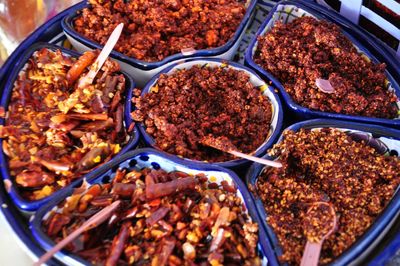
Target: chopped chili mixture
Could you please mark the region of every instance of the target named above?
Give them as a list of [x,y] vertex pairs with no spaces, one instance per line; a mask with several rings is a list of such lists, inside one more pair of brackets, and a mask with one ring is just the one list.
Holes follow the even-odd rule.
[[307,239],[304,225],[310,205],[316,202],[325,202],[332,204],[337,216],[336,229],[323,243],[320,260],[320,264],[326,264],[332,261],[346,250],[369,228],[391,199],[400,183],[400,157],[379,154],[373,147],[368,146],[364,140],[359,142],[352,139],[350,135],[335,129],[326,128],[319,130],[302,129],[298,132],[286,131],[284,135],[284,140],[273,148],[271,154],[277,156],[284,168],[270,168],[261,174],[256,184],[257,193],[262,200],[267,213],[267,222],[276,234],[283,251],[280,261],[293,265],[299,265]]
[[349,39],[343,34],[338,26],[324,20],[317,20],[311,17],[301,17],[287,24],[277,21],[271,31],[258,39],[258,47],[254,56],[255,62],[275,76],[282,84],[287,92],[297,104],[310,109],[320,111],[362,116],[393,119],[399,116],[399,107],[395,104],[398,100],[394,92],[388,90],[386,86],[385,64],[374,64],[360,54]]
[[0,135],[3,139],[3,151],[9,158],[8,164],[11,176],[14,180],[22,196],[29,200],[37,200],[47,196],[60,189],[97,166],[107,161],[120,151],[121,147],[127,143],[128,137],[123,123],[125,79],[123,75],[118,73],[119,65],[112,61],[107,61],[91,85],[82,85],[88,67],[93,63],[97,56],[98,52],[87,52],[78,59],[65,55],[59,50],[53,51],[45,48],[34,53],[15,81],[5,121],[5,126],[1,126]]
[[53,212],[41,225],[51,238],[58,242],[81,225],[94,214],[117,200],[122,201],[116,211],[102,224],[84,233],[81,237],[70,244],[67,248],[95,265],[249,265],[262,265],[257,253],[258,233],[258,225],[250,220],[242,200],[236,195],[237,191],[234,185],[224,181],[220,184],[207,182],[208,178],[203,174],[192,176],[182,172],[168,172],[144,168],[140,170],[117,170],[112,183],[102,185],[96,184],[83,191],[80,187],[74,194],[58,206],[63,207],[62,212]]
[[121,0],[90,0],[90,7],[84,8],[79,16],[73,23],[74,29],[79,33],[91,40],[104,45],[112,31],[120,23],[124,23],[125,27],[115,49],[119,52],[131,57],[149,62],[160,61],[168,56],[179,53],[184,49],[192,48],[197,50],[218,47],[223,45],[231,39],[236,31],[246,12],[245,1],[235,0],[212,1],[174,0],[160,1],[152,0],[148,1],[136,0],[125,1]]
[[249,75],[245,72],[229,68],[202,66],[194,66],[189,69],[180,70],[168,75],[163,73],[148,94],[134,99],[137,109],[132,114],[133,119],[144,124],[147,132],[155,139],[155,145],[166,152],[197,160],[205,160],[215,162],[233,160],[233,156],[212,148],[207,144],[210,138],[218,138],[232,145],[240,151],[247,153],[255,151],[266,139],[269,135],[272,116],[272,108],[269,99],[261,93],[260,89],[251,84]]

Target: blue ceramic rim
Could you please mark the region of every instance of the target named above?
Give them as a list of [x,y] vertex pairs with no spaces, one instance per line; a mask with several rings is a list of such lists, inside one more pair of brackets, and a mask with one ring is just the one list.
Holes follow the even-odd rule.
[[370,261],[368,265],[372,266],[375,265],[390,265],[391,261],[390,261],[396,254],[400,248],[400,233],[397,233],[395,239],[386,246],[372,261]]
[[[267,243],[267,236],[262,226],[260,226],[260,221],[249,191],[243,181],[231,170],[215,165],[199,162],[188,162],[188,161],[155,149],[149,148],[144,148],[128,152],[121,156],[111,164],[106,167],[100,168],[92,172],[88,177],[91,181],[87,182],[91,185],[97,183],[103,183],[102,180],[103,176],[111,169],[125,162],[138,157],[139,156],[154,155],[159,156],[162,164],[162,160],[169,161],[186,168],[203,171],[215,171],[227,173],[240,191],[243,197],[243,202],[253,222],[259,224],[259,239],[258,248],[262,255],[266,257],[271,251]],[[54,198],[49,202],[38,210],[31,221],[29,226],[32,231],[33,235],[36,240],[44,249],[48,250],[54,246],[54,243],[41,228],[41,223],[44,216],[73,192],[73,187],[68,187],[63,193]],[[63,260],[64,257],[69,257],[85,265],[89,265],[87,261],[69,252],[59,251],[55,256],[59,259]],[[111,181],[115,175],[113,175],[110,180]],[[161,169],[163,168],[161,164]]]
[[[270,8],[274,7],[277,2],[276,0],[275,3],[266,2],[261,0],[258,0],[258,5],[263,6],[272,7]],[[270,0],[272,1],[274,0]]]
[[[400,209],[400,191],[398,187],[392,198],[383,211],[379,215],[374,222],[350,247],[331,263],[335,265],[347,265],[362,254],[370,245],[377,238],[396,216]],[[400,140],[400,130],[385,127],[377,125],[372,125],[360,123],[329,119],[314,119],[293,124],[283,131],[289,130],[296,131],[302,128],[320,128],[327,127],[358,130],[398,140]],[[274,253],[272,257],[267,257],[268,261],[274,266],[279,264],[277,257],[282,251],[277,237],[272,229],[265,220],[267,214],[261,200],[257,194],[251,193],[252,198],[254,202],[262,224],[266,232]],[[247,186],[254,187],[258,177],[265,167],[255,162],[249,169],[246,175],[246,182]],[[283,132],[277,142],[281,142],[283,138]],[[273,157],[266,155],[262,158],[273,159]]]
[[[37,51],[42,48],[48,48],[52,50],[60,49],[65,54],[75,57],[79,57],[81,55],[74,51],[55,45],[47,43],[42,43],[38,42],[31,46],[25,50],[15,67],[11,72],[4,88],[0,103],[7,111],[9,102],[13,89],[14,83],[19,74],[24,68],[26,63],[35,51]],[[53,196],[58,195],[63,188],[42,199],[31,201],[24,199],[20,194],[13,178],[10,177],[8,166],[8,159],[1,148],[0,155],[0,172],[4,181],[7,180],[11,181],[13,185],[11,187],[9,194],[17,207],[25,211],[34,211],[49,200]],[[135,86],[133,79],[129,75],[124,72],[120,71],[124,76],[127,83],[125,95],[126,98],[124,106],[124,119],[126,130],[133,123],[130,114],[132,106],[131,99],[132,95],[132,91]],[[139,131],[135,125],[133,132],[127,135],[131,137],[128,142],[114,158],[136,147],[139,141]],[[88,175],[84,175],[70,183],[72,185]],[[112,159],[99,167],[103,167],[114,160]],[[5,121],[2,117],[0,120],[0,124],[4,125]],[[4,139],[0,139],[0,145],[2,145]]]
[[[262,76],[272,81],[272,82],[278,89],[283,98],[283,102],[288,106],[290,110],[304,117],[316,117],[337,119],[350,120],[358,122],[372,123],[390,126],[400,126],[400,119],[390,119],[340,114],[328,112],[316,111],[310,109],[299,105],[293,101],[292,97],[288,94],[281,83],[269,72],[265,70],[254,62],[253,57],[253,50],[256,45],[258,37],[261,36],[269,21],[271,20],[279,5],[293,5],[304,10],[318,18],[327,19],[340,27],[347,38],[372,60],[371,61],[376,63],[379,62],[375,56],[363,45],[350,34],[346,28],[340,23],[336,21],[330,16],[326,16],[318,11],[308,7],[309,2],[299,1],[284,1],[278,2],[268,15],[266,19],[262,24],[255,35],[252,39],[245,53],[245,64],[253,69]],[[398,83],[389,72],[387,69],[385,75],[391,84],[398,99],[400,99],[400,87]],[[371,40],[363,35],[361,36],[368,40],[368,42],[374,43],[374,40]],[[354,29],[358,27],[357,25],[353,24]],[[381,55],[387,58],[386,54]]]
[[[230,61],[216,58],[197,58],[193,59],[188,59],[178,63],[175,63],[166,68],[162,70],[151,79],[146,85],[143,89],[141,95],[142,96],[149,92],[152,86],[159,78],[162,74],[167,73],[183,63],[199,61],[203,61],[221,63],[225,63],[228,65],[254,75],[262,81],[264,80],[258,76],[259,75],[251,69],[248,68],[235,62]],[[268,89],[272,94],[276,101],[278,106],[278,110],[274,110],[277,114],[277,125],[271,134],[267,142],[260,146],[254,156],[258,157],[264,155],[267,150],[276,140],[280,133],[282,128],[283,118],[283,111],[281,102],[279,97],[272,87],[264,82],[267,85]],[[233,168],[237,168],[249,164],[249,161],[242,159],[233,160],[224,162],[209,163],[216,165],[232,169]],[[145,126],[141,123],[137,123],[140,132],[146,145],[156,148],[155,144],[155,140],[146,132]],[[185,160],[193,162],[201,162],[185,158]],[[179,156],[173,155],[177,157]]]
[[[246,12],[233,37],[230,39],[222,46],[210,49],[195,50],[197,51],[190,55],[184,55],[180,53],[169,56],[160,61],[154,62],[149,62],[132,58],[125,55],[119,52],[114,51],[111,53],[112,57],[139,69],[144,70],[151,70],[157,68],[174,61],[188,58],[210,56],[217,56],[226,52],[236,43],[237,43],[249,20],[257,3],[257,0],[250,0],[250,3],[246,10]],[[75,31],[72,25],[72,21],[78,16],[77,12],[82,10],[84,8],[90,5],[83,2],[76,5],[70,10],[70,14],[65,17],[61,22],[62,27],[65,33],[86,46],[92,49],[102,49],[103,46],[93,41],[92,41]]]

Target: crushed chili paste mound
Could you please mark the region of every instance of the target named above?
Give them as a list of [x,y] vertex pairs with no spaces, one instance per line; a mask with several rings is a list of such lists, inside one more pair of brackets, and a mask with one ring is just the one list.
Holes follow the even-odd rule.
[[224,180],[221,184],[207,182],[208,178],[203,174],[192,176],[182,172],[168,172],[144,168],[140,170],[118,170],[111,184],[94,185],[83,191],[80,187],[74,194],[59,205],[63,211],[51,213],[42,225],[45,232],[57,243],[76,229],[96,213],[113,202],[120,200],[120,204],[116,211],[103,223],[91,230],[84,232],[82,237],[67,246],[68,250],[82,257],[94,265],[242,265],[253,266],[262,265],[257,253],[258,233],[258,225],[252,222],[245,210],[244,202],[237,195],[236,187]]
[[[264,36],[259,37],[258,47],[254,57],[255,62],[278,78],[287,92],[297,104],[310,109],[319,111],[390,119],[398,117],[398,107],[396,103],[397,99],[395,94],[386,88],[385,64],[375,64],[364,58],[336,25],[323,20],[319,21],[310,17],[302,17],[294,20],[287,24],[277,21],[273,28]],[[318,80],[325,80],[319,84]]]
[[73,24],[76,31],[91,40],[104,45],[115,27],[120,23],[124,23],[125,27],[115,49],[119,52],[131,57],[148,62],[159,61],[170,55],[180,53],[182,49],[192,48],[198,50],[218,47],[225,44],[232,38],[244,16],[246,10],[245,1],[234,0],[214,1],[171,0],[165,1],[152,0],[148,1],[134,0],[127,1],[119,0],[90,0],[90,8],[84,8]]
[[180,70],[168,75],[162,74],[149,93],[134,99],[137,109],[132,114],[133,120],[143,122],[147,133],[151,135],[156,141],[155,145],[166,152],[182,156],[186,158],[216,162],[220,162],[235,159],[230,155],[210,147],[208,138],[217,138],[230,143],[224,146],[235,146],[240,151],[247,153],[255,151],[265,140],[269,136],[272,113],[271,103],[268,98],[262,95],[261,91],[251,83],[249,75],[244,72],[229,68],[202,66],[194,66],[190,69]]
[[28,200],[36,200],[48,196],[99,165],[107,161],[120,151],[121,147],[127,143],[128,137],[123,123],[125,79],[123,75],[118,73],[119,64],[108,60],[96,76],[92,85],[78,85],[84,80],[83,76],[88,72],[86,67],[91,65],[97,57],[98,52],[87,52],[78,59],[64,55],[60,50],[53,51],[45,48],[34,53],[15,81],[4,126],[1,127],[0,135],[3,139],[3,151],[8,156],[10,173],[23,197]]
[[320,260],[320,264],[326,264],[332,261],[346,250],[369,228],[391,199],[400,183],[400,159],[394,156],[382,155],[373,148],[366,145],[364,139],[360,142],[353,140],[351,136],[337,130],[328,128],[314,131],[302,129],[298,132],[286,131],[282,142],[274,146],[272,154],[278,156],[284,167],[280,169],[268,169],[261,174],[256,184],[257,193],[262,200],[267,213],[267,222],[273,229],[283,250],[283,254],[280,258],[280,262],[286,262],[291,265],[296,265],[300,264],[306,242],[306,229],[304,226],[307,221],[307,211],[311,205],[321,202],[326,202],[332,205],[336,213],[336,229],[323,243]]

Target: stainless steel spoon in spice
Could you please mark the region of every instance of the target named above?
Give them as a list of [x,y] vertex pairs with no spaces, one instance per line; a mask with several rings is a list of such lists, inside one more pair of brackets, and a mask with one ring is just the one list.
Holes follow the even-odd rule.
[[337,223],[336,213],[332,204],[327,202],[315,202],[308,208],[306,216],[304,222],[304,232],[307,238],[307,243],[306,243],[300,266],[317,266],[319,261],[323,241],[331,235],[335,231]]

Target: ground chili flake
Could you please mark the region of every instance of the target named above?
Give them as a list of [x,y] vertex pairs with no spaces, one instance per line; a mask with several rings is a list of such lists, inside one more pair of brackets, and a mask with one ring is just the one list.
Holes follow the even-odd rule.
[[182,172],[168,172],[144,168],[140,170],[118,170],[111,184],[93,185],[85,190],[79,189],[58,206],[63,207],[62,212],[53,212],[42,222],[43,229],[57,243],[81,225],[95,213],[117,200],[122,200],[117,210],[106,222],[85,233],[66,248],[95,265],[237,265],[256,266],[262,264],[257,252],[258,234],[258,225],[252,222],[245,210],[243,200],[237,196],[236,188],[229,192],[221,185],[207,182],[208,178],[203,174],[192,176]]
[[126,25],[117,45],[116,50],[128,56],[149,62],[160,61],[166,57],[181,52],[182,49],[192,48],[197,50],[218,47],[224,45],[235,33],[246,12],[245,1],[231,0],[213,1],[174,0],[160,1],[152,0],[148,1],[136,0],[125,1],[121,0],[90,0],[91,7],[82,9],[82,12],[74,22],[74,28],[77,32],[94,41],[104,45],[112,31],[120,22]]
[[[396,104],[397,98],[393,91],[388,91],[386,87],[385,64],[376,64],[372,63],[359,53],[350,40],[343,34],[338,26],[324,20],[317,20],[311,17],[301,17],[287,24],[277,21],[271,31],[259,37],[257,50],[254,56],[255,62],[278,78],[286,91],[297,104],[315,110],[361,116],[384,118],[397,118],[399,108]],[[324,80],[325,87],[330,88],[329,92],[317,87],[318,80]],[[334,92],[330,91],[333,86]]]
[[215,162],[220,162],[234,159],[231,155],[219,151],[202,144],[205,138],[210,135],[214,137],[224,137],[241,151],[247,153],[255,151],[265,140],[269,136],[272,113],[271,103],[267,97],[262,95],[261,91],[251,83],[249,75],[244,72],[229,68],[202,66],[194,66],[190,69],[180,70],[168,75],[163,73],[149,93],[142,97],[134,98],[137,110],[132,113],[132,117],[135,121],[144,123],[146,130],[156,141],[156,146],[166,152],[197,160],[205,160]]
[[114,61],[107,61],[94,80],[93,84],[83,87],[78,87],[79,79],[88,72],[86,67],[93,63],[97,56],[98,52],[87,52],[78,59],[65,55],[59,50],[53,51],[45,47],[34,53],[20,73],[14,84],[5,122],[5,126],[1,126],[0,135],[3,140],[3,151],[8,156],[10,173],[23,197],[29,200],[37,200],[50,195],[57,190],[67,185],[73,180],[81,176],[97,166],[111,159],[127,143],[128,139],[123,120],[125,80],[124,76],[118,72],[120,66]]
[[307,241],[316,243],[320,242],[336,229],[336,212],[332,206],[328,203],[324,202],[312,202],[308,208],[304,218],[303,225],[303,232],[306,237]]
[[278,156],[284,167],[280,169],[268,169],[260,175],[256,185],[257,192],[264,204],[267,214],[267,222],[273,229],[283,250],[280,261],[294,265],[300,263],[306,241],[306,234],[316,238],[315,233],[305,232],[304,225],[307,221],[307,211],[312,203],[319,202],[327,202],[333,205],[337,218],[337,229],[323,243],[320,261],[321,264],[329,263],[345,251],[368,229],[390,200],[400,183],[400,158],[393,156],[381,155],[373,148],[366,145],[364,141],[358,142],[342,131],[327,128],[319,130],[308,130],[302,129],[298,132],[286,131],[284,135],[284,140],[273,148],[271,154]]

